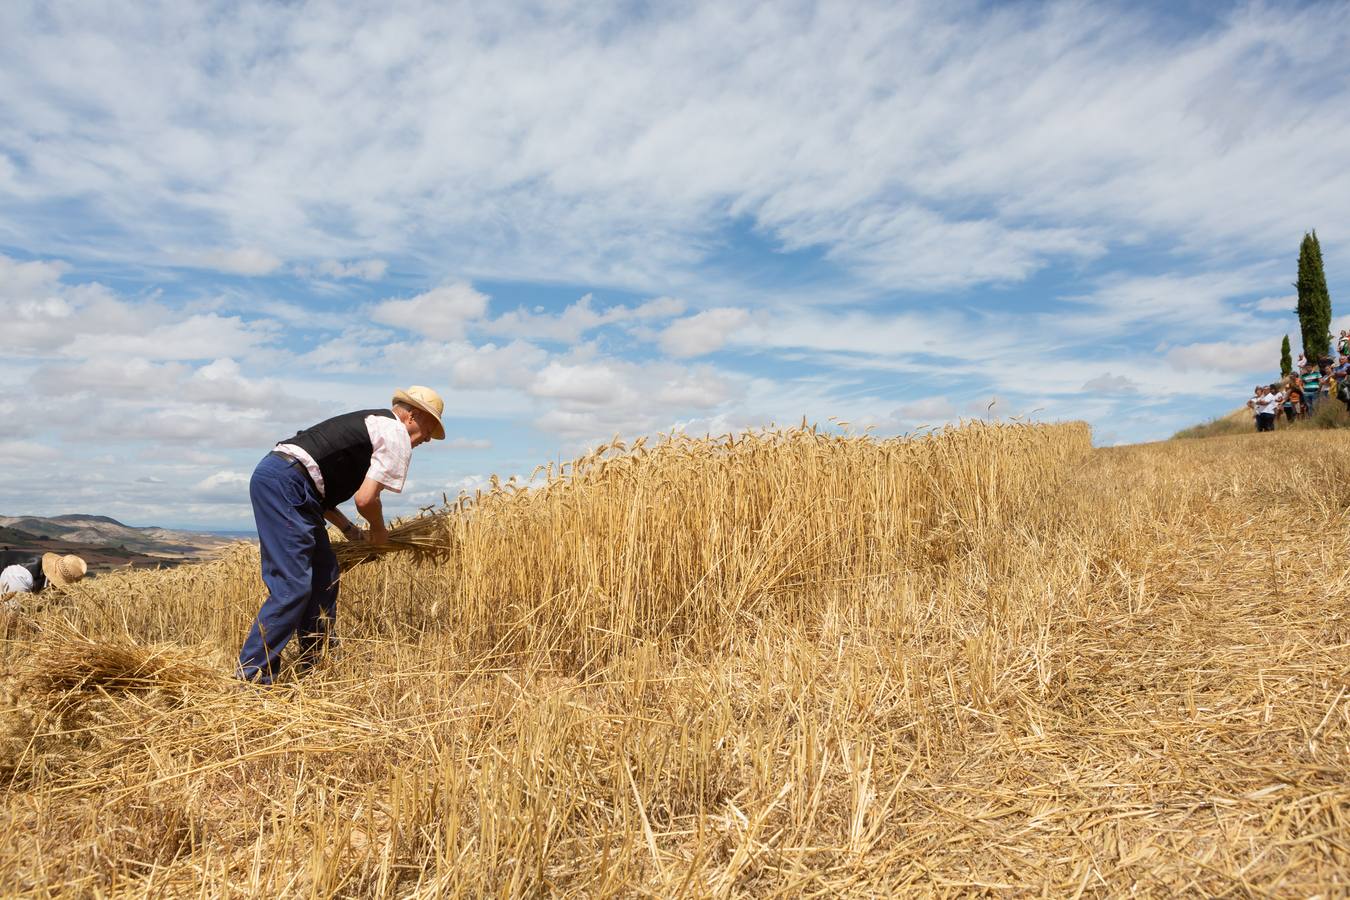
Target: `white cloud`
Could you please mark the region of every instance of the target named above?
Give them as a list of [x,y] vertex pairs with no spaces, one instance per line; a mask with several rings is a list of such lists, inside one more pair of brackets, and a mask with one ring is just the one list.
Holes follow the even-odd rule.
[[[798,348],[842,354],[865,354],[895,359],[914,354],[945,355],[951,352],[951,335],[961,333],[971,327],[970,320],[942,309],[882,314],[853,310],[798,308],[779,308],[771,314],[761,314],[752,321],[725,334],[728,343],[756,348]],[[841,364],[846,361],[836,356],[833,361]]]
[[[261,7],[205,28],[192,7],[88,12],[76,24],[21,8],[7,10],[4,91],[5,191],[18,201],[0,205],[0,234],[55,252],[72,245],[64,223],[45,214],[44,203],[71,203],[100,235],[100,252],[125,257],[170,244],[217,247],[214,265],[249,274],[274,270],[277,259],[419,258],[437,273],[657,288],[692,280],[737,281],[690,267],[722,249],[722,230],[746,221],[771,245],[818,251],[875,287],[909,289],[1022,279],[1055,258],[1088,259],[1110,245],[1155,241],[1220,260],[1270,251],[1311,223],[1335,223],[1350,202],[1343,161],[1350,121],[1323,113],[1345,102],[1343,39],[1350,17],[1344,5],[1246,6],[1193,26],[1159,25],[1147,9],[1056,4],[976,10],[967,5],[773,6],[744,2],[694,4],[631,19],[577,6],[551,16],[509,6],[472,18],[451,7],[415,3],[390,9]],[[117,35],[99,46],[99,65],[72,70],[65,62],[88,33]],[[233,46],[249,66],[217,66],[217,47]]]
[[639,364],[611,358],[580,358],[552,360],[537,375],[527,390],[543,404],[543,411],[535,420],[536,427],[574,440],[596,440],[619,432],[627,434],[647,433],[671,427],[674,422],[698,413],[708,413],[744,393],[743,379],[706,365],[693,366],[668,363]]
[[101,400],[132,397],[167,396],[191,369],[182,363],[158,363],[139,357],[114,358],[110,356],[55,364],[39,368],[33,379],[34,388],[41,395],[56,397],[84,394],[92,394]]
[[765,427],[769,424],[769,419],[763,416],[749,415],[740,410],[730,410],[706,416],[696,416],[685,419],[678,419],[662,430],[669,432],[679,431],[693,436],[706,435],[719,436],[729,434],[736,434]]
[[383,355],[385,348],[395,344],[393,332],[363,324],[346,327],[337,337],[318,343],[309,351],[296,357],[296,365],[304,369],[320,372],[336,373],[351,372],[354,361],[361,367],[367,367],[371,358]]
[[1167,352],[1166,359],[1169,365],[1176,370],[1186,372],[1196,371],[1238,374],[1263,373],[1278,376],[1279,368],[1281,337],[1274,337],[1258,341],[1244,343],[1232,342],[1208,342],[1194,343],[1173,348]]
[[[173,318],[169,312],[163,321],[155,326],[117,333],[100,332],[89,328],[74,337],[63,349],[64,354],[75,357],[138,355],[153,359],[191,360],[212,358],[222,354],[232,355],[247,355],[273,340],[272,327],[261,323],[249,323],[236,316],[222,316],[215,314],[193,315],[180,319]],[[127,311],[151,313],[158,312],[148,304],[141,304]]]
[[[157,294],[141,297],[122,296],[98,284],[66,284],[64,264],[48,262],[18,263],[0,255],[0,290],[9,316],[5,337],[16,340],[7,350],[9,367],[0,370],[0,411],[24,409],[39,401],[45,410],[41,418],[14,426],[11,435],[47,447],[47,458],[64,460],[63,469],[77,468],[119,479],[126,473],[102,460],[79,458],[97,448],[127,459],[149,444],[158,448],[151,458],[159,467],[167,464],[162,445],[174,444],[173,464],[194,464],[195,447],[258,449],[294,429],[293,417],[317,414],[322,404],[287,392],[278,378],[248,376],[264,359],[274,363],[272,345],[279,331],[273,322],[172,307]],[[186,489],[181,478],[160,480]]]
[[986,395],[975,398],[966,404],[965,412],[972,416],[984,418],[1002,418],[1005,412],[1001,407],[1001,399],[996,395]]
[[67,269],[63,264],[39,261],[20,264],[0,254],[0,291],[6,310],[6,354],[17,357],[48,358],[59,356],[77,359],[139,357],[148,360],[184,360],[246,355],[257,351],[274,341],[276,327],[267,320],[244,321],[243,317],[175,310],[153,297],[142,299],[123,298],[98,283],[66,284],[60,279]]
[[682,313],[686,307],[685,301],[676,298],[663,296],[640,304],[635,311],[635,318],[642,319],[664,319],[673,317]]
[[493,445],[491,440],[487,439],[474,439],[462,437],[448,437],[440,446],[453,449],[490,449]]
[[180,397],[200,402],[212,402],[234,407],[268,409],[284,406],[289,400],[280,383],[274,379],[256,379],[245,376],[240,366],[234,359],[226,357],[215,360],[196,369],[187,383],[181,389]]
[[1130,394],[1139,392],[1139,385],[1134,380],[1123,375],[1115,375],[1107,371],[1085,382],[1082,387],[1085,392],[1103,394]]
[[705,410],[733,397],[734,389],[727,374],[712,367],[697,367],[677,372],[671,372],[652,396],[657,407],[680,411],[693,410]]
[[1252,308],[1259,312],[1288,314],[1292,316],[1296,314],[1297,295],[1278,297],[1264,297],[1251,304]]
[[924,396],[895,408],[888,414],[878,416],[868,414],[846,419],[849,430],[858,433],[870,428],[881,434],[912,431],[916,429],[941,425],[957,418],[957,409],[946,396],[936,395]]
[[483,388],[506,386],[523,388],[532,380],[535,371],[545,363],[548,354],[526,341],[517,340],[500,347],[491,343],[475,347],[466,344],[453,353],[450,365],[453,384],[458,387]]
[[31,463],[35,464],[50,461],[53,454],[52,447],[32,441],[0,440],[0,458],[18,463]]
[[[37,430],[20,421],[10,437],[57,443],[80,428],[163,475],[165,504],[302,424],[412,380],[439,387],[455,415],[533,420],[549,439],[585,440],[694,422],[721,429],[839,414],[857,425],[884,410],[898,428],[976,410],[995,391],[1005,412],[1045,406],[1055,414],[1098,416],[1137,431],[1124,409],[1220,393],[1238,376],[1274,369],[1299,233],[1315,223],[1330,237],[1350,204],[1350,120],[1324,114],[1347,100],[1349,10],[1333,3],[1297,9],[1253,5],[1218,13],[1209,26],[1160,22],[1142,8],[1047,5],[762,5],[743,0],[675,6],[636,18],[581,4],[542,12],[501,4],[479,17],[418,1],[392,8],[257,6],[204,27],[192,6],[122,10],[3,7],[0,74],[0,244],[67,261],[0,261],[7,358],[0,360],[0,411],[25,409],[33,397],[77,397],[81,416],[68,418],[59,402]],[[495,281],[574,285],[576,301],[556,312],[529,303],[493,318],[481,286]],[[1063,260],[1046,284],[1090,280],[1050,300],[1000,289]],[[270,282],[218,279],[181,269],[183,262],[238,274],[287,276]],[[1328,273],[1350,263],[1350,242],[1327,242]],[[740,371],[689,362],[730,347]],[[65,63],[98,33],[98,66]],[[637,359],[632,343],[645,342],[683,361]],[[605,305],[610,287],[657,299]],[[218,47],[231,46],[249,66],[218,66]],[[166,471],[159,442],[168,442],[184,470]],[[72,285],[71,263],[105,281]],[[999,289],[921,298],[993,281]],[[136,275],[165,294],[133,294]],[[1140,256],[1161,272],[1125,271]],[[90,476],[118,477],[90,459]],[[375,291],[393,269],[399,286]]]
[[237,501],[242,497],[248,497],[250,475],[235,471],[219,471],[204,478],[192,487],[192,496],[194,500],[224,502]]
[[714,308],[671,323],[660,336],[660,345],[669,355],[680,357],[690,357],[708,354],[721,348],[727,341],[730,333],[744,326],[750,319],[749,313],[742,309],[730,308]]
[[273,273],[281,267],[282,261],[272,253],[257,247],[243,247],[230,250],[218,250],[197,255],[191,259],[197,265],[233,274],[249,276],[263,276]]
[[0,253],[0,298],[17,301],[21,304],[15,308],[22,316],[25,309],[24,304],[31,304],[50,299],[46,294],[58,289],[61,277],[71,269],[67,264],[53,260],[17,261]]
[[144,403],[113,406],[102,410],[84,424],[89,433],[98,433],[100,440],[111,442],[156,442],[177,445],[207,446],[261,451],[294,431],[294,427],[286,428],[265,411],[231,409],[221,406],[191,403],[166,403],[158,405]]
[[481,330],[489,334],[519,338],[567,343],[576,342],[589,332],[606,325],[657,320],[671,317],[683,311],[684,303],[678,299],[663,297],[648,301],[634,308],[617,304],[603,309],[595,309],[593,295],[587,294],[556,315],[520,310],[506,313],[495,319],[481,323]]
[[[173,457],[174,468],[186,468],[195,470],[201,467],[218,468],[229,462],[229,455],[216,451],[208,452],[189,446],[176,448]],[[153,445],[147,445],[142,448],[138,456],[141,461],[163,466],[164,462],[162,449]]]
[[457,340],[463,338],[467,323],[481,318],[487,311],[488,297],[464,282],[444,285],[406,300],[386,300],[376,305],[370,315],[374,321],[404,329],[435,340]]
[[1254,326],[1264,329],[1269,325],[1232,308],[1232,300],[1269,286],[1272,274],[1263,267],[1249,267],[1235,270],[1202,272],[1195,274],[1117,274],[1104,278],[1091,293],[1065,298],[1079,307],[1064,313],[1044,316],[1044,324],[1064,333],[1096,335],[1118,335],[1129,329],[1168,326],[1172,328],[1214,327],[1219,323],[1233,330]]
[[952,404],[947,398],[933,395],[899,407],[898,412],[902,417],[916,421],[942,421],[954,416],[956,411]]
[[336,260],[325,260],[315,265],[312,270],[305,268],[299,270],[300,275],[312,272],[320,276],[335,279],[359,279],[367,281],[377,281],[383,278],[388,268],[388,263],[381,259],[365,259],[346,263]]
[[617,365],[602,363],[567,364],[552,361],[538,373],[529,389],[532,394],[539,397],[564,400],[591,405],[598,405],[629,398],[631,391]]

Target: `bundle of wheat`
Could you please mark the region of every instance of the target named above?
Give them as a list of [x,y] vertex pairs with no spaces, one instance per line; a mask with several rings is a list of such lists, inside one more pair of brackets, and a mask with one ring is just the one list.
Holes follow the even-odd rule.
[[26,659],[19,673],[20,680],[32,689],[47,693],[59,693],[75,691],[125,691],[150,688],[180,688],[218,681],[221,673],[201,664],[202,652],[171,643],[143,646],[126,639],[91,638],[69,624],[58,620],[50,623],[43,630],[44,653]]
[[375,545],[360,541],[334,541],[333,546],[341,570],[345,571],[366,562],[373,561],[391,553],[410,553],[418,557],[427,557],[434,560],[443,555],[447,545],[441,534],[446,527],[445,518],[449,513],[432,513],[428,512],[413,518],[396,522],[389,530],[389,539],[385,544]]

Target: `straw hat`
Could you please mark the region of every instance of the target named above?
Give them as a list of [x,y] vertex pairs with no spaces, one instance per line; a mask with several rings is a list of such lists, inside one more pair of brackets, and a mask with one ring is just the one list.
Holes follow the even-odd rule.
[[415,385],[405,390],[395,390],[391,403],[402,402],[417,408],[431,415],[435,421],[435,429],[431,437],[436,440],[442,440],[446,437],[441,418],[444,406],[442,399],[436,391],[424,386]]
[[83,559],[75,555],[58,556],[54,553],[45,553],[42,557],[41,564],[42,570],[48,581],[60,587],[64,587],[83,578],[87,571],[87,565]]

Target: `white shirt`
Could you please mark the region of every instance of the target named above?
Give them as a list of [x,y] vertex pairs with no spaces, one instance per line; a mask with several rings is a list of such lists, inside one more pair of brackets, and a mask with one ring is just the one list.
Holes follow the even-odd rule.
[[410,463],[412,450],[411,441],[405,424],[400,419],[371,415],[365,421],[372,444],[372,458],[366,477],[374,480],[395,493],[401,492],[405,482]]
[[[372,446],[371,463],[365,477],[375,480],[388,490],[400,493],[404,485],[411,458],[412,446],[406,427],[400,419],[371,414],[364,419]],[[310,476],[320,496],[324,496],[325,488],[321,471],[318,465],[308,452],[294,444],[277,444],[275,449],[299,460]]]
[[11,565],[0,571],[0,595],[11,593],[22,593],[31,592],[33,585],[33,578],[28,569],[20,565]]
[[1250,403],[1258,414],[1273,414],[1277,412],[1284,398],[1283,392],[1274,392],[1272,393],[1266,393],[1253,398]]

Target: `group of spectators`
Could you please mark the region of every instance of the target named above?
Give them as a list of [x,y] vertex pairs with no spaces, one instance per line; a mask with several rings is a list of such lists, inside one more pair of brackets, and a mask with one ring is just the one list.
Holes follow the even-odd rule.
[[1273,431],[1282,412],[1288,424],[1311,415],[1322,401],[1339,400],[1350,412],[1350,331],[1341,331],[1337,340],[1338,362],[1332,355],[1311,361],[1301,354],[1292,371],[1280,381],[1266,385],[1257,385],[1246,405],[1253,411],[1257,432]]

